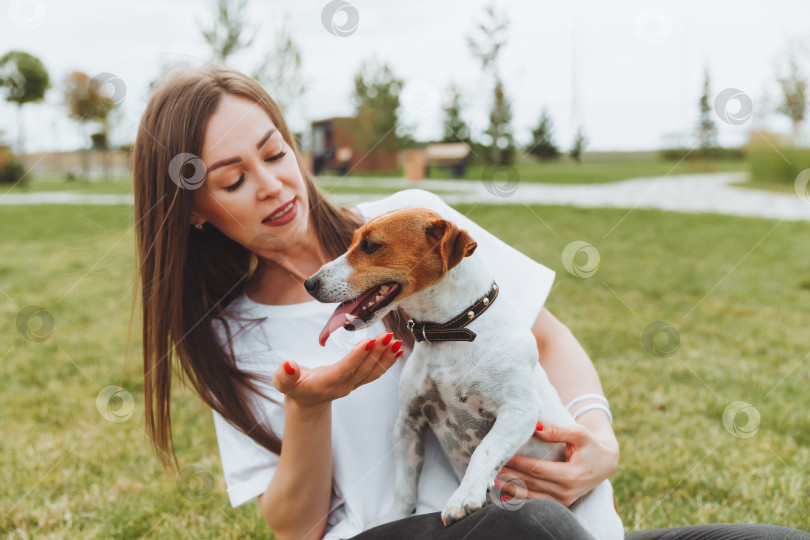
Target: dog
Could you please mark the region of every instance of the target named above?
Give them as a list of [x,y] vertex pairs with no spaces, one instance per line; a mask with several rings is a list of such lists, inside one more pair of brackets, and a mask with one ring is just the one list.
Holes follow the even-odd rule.
[[[400,412],[394,429],[395,467],[394,503],[387,515],[372,526],[408,517],[416,510],[418,480],[424,457],[424,432],[431,427],[461,482],[440,514],[446,527],[488,504],[487,495],[501,469],[514,454],[563,462],[565,444],[545,442],[533,437],[537,421],[567,425],[576,423],[540,366],[537,342],[530,328],[518,326],[507,302],[497,302],[498,287],[476,250],[477,244],[467,232],[428,208],[405,208],[388,212],[367,222],[356,231],[347,252],[323,266],[304,283],[309,294],[322,303],[340,303],[318,336],[321,346],[338,327],[353,331],[371,325],[399,306],[411,319],[408,324],[417,342],[402,371],[400,383]],[[615,509],[611,482],[605,480],[569,507],[585,528],[598,539],[623,539],[623,524]]]

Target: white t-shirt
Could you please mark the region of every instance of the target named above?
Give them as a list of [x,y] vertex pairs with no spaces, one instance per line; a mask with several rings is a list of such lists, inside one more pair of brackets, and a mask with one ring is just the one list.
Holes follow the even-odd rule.
[[[332,402],[332,454],[333,464],[332,497],[324,539],[345,539],[360,533],[366,524],[382,516],[392,505],[394,473],[393,428],[398,412],[398,383],[402,368],[409,355],[407,350],[382,377],[357,389],[347,396]],[[228,319],[238,364],[241,369],[271,376],[285,360],[292,359],[301,365],[311,368],[333,364],[343,358],[357,342],[386,331],[381,320],[367,329],[350,332],[341,328],[332,334],[324,348],[318,344],[318,335],[336,306],[315,301],[288,305],[268,305],[256,303],[243,294],[230,303],[226,310],[248,318],[267,317],[262,323],[252,324]],[[361,203],[356,206],[367,221],[390,210],[409,207],[425,207],[435,211],[469,233],[478,245],[476,252],[490,269],[499,287],[499,301],[511,303],[529,328],[537,317],[550,291],[556,273],[506,244],[445,203],[439,196],[420,189],[407,189],[377,201]],[[236,429],[214,411],[215,428],[230,502],[235,507],[255,499],[267,489],[279,462],[279,458]],[[459,483],[435,436],[428,429],[425,450],[425,459],[419,483],[416,514],[440,511]],[[258,397],[255,402],[259,416],[281,437],[285,420],[283,407]],[[262,389],[283,404],[283,395],[268,383]],[[221,344],[225,342],[222,324],[215,320],[213,325]]]

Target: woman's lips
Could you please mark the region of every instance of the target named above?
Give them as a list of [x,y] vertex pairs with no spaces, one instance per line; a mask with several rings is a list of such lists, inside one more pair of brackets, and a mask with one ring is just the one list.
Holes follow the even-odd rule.
[[274,220],[264,221],[261,223],[268,226],[280,226],[288,223],[294,219],[297,214],[297,200],[293,198],[292,204],[292,208],[284,215]]

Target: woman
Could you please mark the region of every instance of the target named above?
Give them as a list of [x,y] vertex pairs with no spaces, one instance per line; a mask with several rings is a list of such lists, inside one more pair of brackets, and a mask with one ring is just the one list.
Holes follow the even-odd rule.
[[317,334],[334,307],[312,301],[302,283],[322,265],[345,252],[358,225],[394,207],[429,206],[453,220],[496,255],[499,271],[534,284],[517,299],[537,339],[541,363],[565,403],[580,398],[576,426],[547,426],[535,435],[546,441],[567,442],[567,463],[551,463],[517,456],[500,472],[512,482],[505,494],[529,498],[516,512],[503,512],[494,504],[444,529],[437,514],[458,482],[434,441],[426,453],[416,516],[360,534],[362,538],[392,537],[487,538],[494,536],[588,538],[566,507],[617,469],[619,451],[598,377],[587,355],[571,333],[543,307],[554,273],[507,246],[429,193],[409,189],[377,202],[341,209],[324,198],[306,172],[294,140],[276,104],[255,81],[224,66],[211,64],[172,72],[156,90],[143,115],[134,151],[135,203],[140,276],[142,287],[146,425],[164,466],[174,462],[170,420],[171,352],[174,348],[180,369],[213,412],[230,501],[235,506],[258,498],[265,521],[279,538],[349,538],[388,510],[393,466],[391,431],[396,414],[397,375],[414,344],[401,313],[393,312],[365,332],[330,339],[325,348],[318,347]]

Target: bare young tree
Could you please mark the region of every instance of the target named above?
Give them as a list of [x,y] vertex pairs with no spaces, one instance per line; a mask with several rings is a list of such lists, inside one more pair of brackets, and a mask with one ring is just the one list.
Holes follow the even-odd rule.
[[250,46],[256,36],[247,31],[247,17],[246,10],[249,0],[216,0],[216,20],[207,28],[200,26],[201,31],[206,42],[212,49],[213,58],[225,62],[229,56],[242,49]]
[[778,111],[788,116],[792,122],[792,130],[794,141],[798,138],[801,124],[805,118],[807,106],[807,81],[799,66],[795,45],[790,45],[787,58],[787,66],[783,68],[777,78],[781,87],[783,100]]

